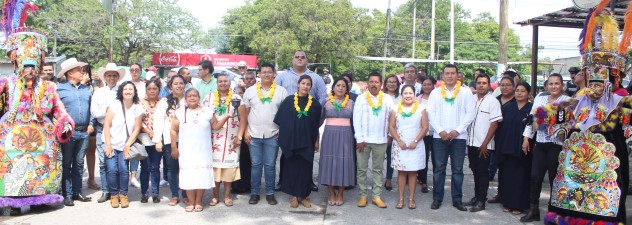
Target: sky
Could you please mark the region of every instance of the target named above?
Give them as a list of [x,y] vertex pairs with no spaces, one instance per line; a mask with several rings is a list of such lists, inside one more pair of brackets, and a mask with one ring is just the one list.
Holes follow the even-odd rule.
[[[525,20],[564,8],[573,6],[572,0],[509,0],[509,18],[510,28],[514,29],[516,33],[520,38],[522,46],[531,44],[532,38],[532,26],[522,27],[513,23]],[[578,42],[579,29],[556,28],[540,27],[539,32],[539,41],[540,45],[545,47],[538,52],[541,58],[548,57],[552,59],[580,56],[577,48]],[[177,3],[186,10],[190,11],[200,22],[202,26],[206,29],[219,26],[222,16],[226,13],[228,9],[235,8],[245,4],[245,0],[181,0]],[[456,3],[462,4],[464,8],[470,11],[472,16],[482,12],[489,12],[498,18],[499,4],[499,0],[455,0]],[[388,5],[388,0],[350,0],[355,7],[359,7],[371,9],[376,9],[386,12]],[[394,12],[401,5],[408,1],[406,0],[391,0],[391,7]]]

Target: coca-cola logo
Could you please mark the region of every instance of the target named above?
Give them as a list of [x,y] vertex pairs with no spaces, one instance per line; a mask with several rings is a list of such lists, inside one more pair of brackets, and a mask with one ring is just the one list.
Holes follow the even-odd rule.
[[163,55],[162,53],[159,57],[159,64],[162,65],[178,65],[180,60],[180,55],[178,54],[169,54]]

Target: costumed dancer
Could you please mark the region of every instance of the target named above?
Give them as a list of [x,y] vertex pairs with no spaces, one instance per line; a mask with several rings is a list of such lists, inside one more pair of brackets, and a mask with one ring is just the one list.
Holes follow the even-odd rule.
[[63,197],[59,194],[61,189],[62,165],[62,157],[60,143],[68,140],[72,133],[74,123],[67,113],[57,94],[55,84],[49,81],[40,80],[39,76],[47,48],[47,37],[44,32],[33,28],[24,27],[27,11],[33,11],[38,8],[24,0],[6,0],[2,8],[3,16],[1,25],[5,32],[7,52],[17,70],[15,76],[0,78],[0,112],[1,116],[0,121],[0,207],[4,209],[5,216],[13,208],[21,208],[26,206],[62,203]]
[[533,116],[533,124],[539,132],[547,132],[555,138],[564,141],[563,148],[558,158],[559,165],[552,187],[549,211],[545,218],[545,224],[624,224],[626,220],[625,213],[626,188],[628,184],[628,155],[626,143],[626,130],[630,130],[630,117],[632,113],[632,98],[613,95],[613,90],[619,86],[621,72],[626,68],[626,57],[631,38],[632,24],[630,6],[626,15],[623,41],[619,44],[618,24],[610,11],[605,9],[610,0],[602,0],[595,10],[589,11],[580,49],[582,56],[583,70],[587,83],[587,93],[578,98],[559,103],[546,105],[538,108]]

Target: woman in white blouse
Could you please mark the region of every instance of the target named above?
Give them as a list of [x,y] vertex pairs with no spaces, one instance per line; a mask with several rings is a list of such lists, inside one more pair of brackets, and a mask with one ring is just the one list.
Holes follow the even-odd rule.
[[135,141],[140,131],[142,120],[143,108],[138,104],[139,100],[137,91],[135,85],[129,81],[125,81],[119,88],[117,92],[116,101],[112,101],[108,106],[106,116],[104,123],[104,135],[102,136],[106,145],[105,152],[106,158],[108,188],[111,195],[111,206],[115,208],[119,207],[126,208],[129,206],[128,194],[129,172],[128,166],[129,162],[127,159],[129,155],[130,148]]
[[[532,125],[528,125],[525,129],[523,135],[523,145],[521,149],[532,152],[533,158],[531,172],[530,203],[530,211],[519,220],[522,222],[540,221],[539,210],[539,201],[542,184],[545,174],[548,170],[549,184],[553,184],[553,180],[557,173],[558,161],[558,157],[562,149],[562,142],[556,140],[545,132],[541,131],[537,132],[535,139],[535,147],[531,151],[529,142],[536,132],[532,129]],[[546,88],[550,93],[550,95],[542,95],[535,98],[531,112],[532,116],[538,108],[546,104],[562,102],[571,98],[563,94],[563,80],[561,74],[551,74],[548,78]]]
[[[154,117],[153,128],[155,132],[152,139],[155,144],[157,151],[161,151],[166,155],[172,157],[167,157],[166,165],[168,169],[168,175],[172,197],[169,203],[170,206],[174,206],[178,204],[180,200],[179,189],[179,164],[177,158],[172,156],[171,141],[171,126],[176,110],[184,106],[184,99],[185,79],[180,75],[176,75],[169,81],[168,86],[170,90],[170,94],[166,97],[160,100],[158,103]],[[188,202],[186,192],[182,190],[182,197],[185,204]]]

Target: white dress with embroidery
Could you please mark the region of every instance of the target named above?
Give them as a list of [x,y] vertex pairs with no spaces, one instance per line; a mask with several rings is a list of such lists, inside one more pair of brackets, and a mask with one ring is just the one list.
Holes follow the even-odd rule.
[[195,110],[187,109],[185,119],[185,107],[182,107],[177,110],[175,115],[179,122],[179,141],[178,145],[179,155],[179,187],[184,190],[201,189],[209,189],[214,187],[212,156],[211,123],[210,123],[213,113],[211,109],[204,107],[199,107]]

